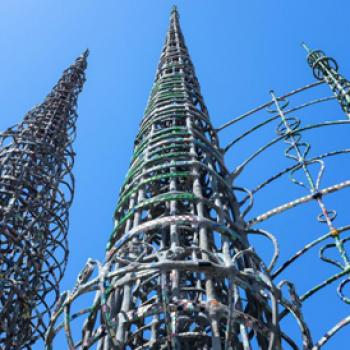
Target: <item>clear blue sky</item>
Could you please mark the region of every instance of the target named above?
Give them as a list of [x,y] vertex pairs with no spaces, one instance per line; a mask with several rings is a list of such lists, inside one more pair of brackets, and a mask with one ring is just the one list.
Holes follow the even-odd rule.
[[[313,81],[311,72],[305,61],[305,53],[299,45],[304,40],[312,47],[321,48],[337,59],[343,73],[350,78],[350,67],[348,37],[350,3],[346,1],[310,0],[306,1],[266,0],[241,1],[219,0],[105,0],[62,0],[58,1],[38,0],[2,0],[0,4],[0,131],[21,120],[26,111],[43,100],[62,72],[88,46],[90,53],[86,85],[79,99],[78,136],[74,146],[77,153],[74,171],[77,185],[74,204],[71,210],[70,241],[70,258],[65,277],[61,284],[62,290],[71,289],[78,274],[88,257],[103,259],[105,246],[112,227],[112,214],[118,198],[118,192],[128,168],[134,140],[150,90],[167,28],[170,9],[174,3],[179,7],[183,32],[192,57],[213,124],[217,126],[269,99],[268,91],[273,88],[279,95]],[[319,211],[313,202],[303,210],[298,209],[260,226],[273,232],[281,241],[282,257],[287,257],[326,229],[313,220]],[[349,314],[350,308],[337,300],[334,284],[305,306],[304,311],[316,339],[340,319]],[[287,277],[298,278],[297,290],[302,294],[314,283],[336,271],[317,260],[317,251]],[[259,183],[259,179],[288,163],[282,157],[286,145],[282,145],[265,157],[238,180],[237,184],[250,186]],[[251,216],[306,193],[284,181],[269,196],[259,197]],[[323,150],[346,146],[347,130],[343,127],[310,135],[308,139]],[[247,151],[233,151],[228,154],[227,163],[232,168],[254,149],[263,143],[264,133],[249,140]],[[347,223],[349,190],[342,195],[329,197],[330,206],[339,210],[339,225]],[[337,171],[326,179],[324,186],[347,179],[350,169],[348,160],[337,164]],[[316,114],[319,119],[328,120],[344,117],[334,102]],[[323,349],[345,349],[349,333],[349,328],[343,331]],[[229,129],[221,135],[224,146],[232,135],[244,130],[243,126]],[[315,96],[322,97],[329,94],[327,87],[315,91]],[[307,125],[315,115],[309,113],[310,120],[304,120],[303,111],[297,114]],[[266,255],[265,244],[261,243],[262,256]],[[62,342],[56,349],[66,349]]]

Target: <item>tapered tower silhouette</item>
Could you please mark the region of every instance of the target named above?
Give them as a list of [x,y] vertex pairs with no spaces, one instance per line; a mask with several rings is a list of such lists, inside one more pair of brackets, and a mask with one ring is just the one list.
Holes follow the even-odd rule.
[[[178,11],[174,8],[171,14],[170,24],[150,98],[136,140],[131,165],[121,190],[119,202],[115,212],[115,227],[108,242],[105,264],[90,259],[79,276],[74,290],[63,294],[53,316],[46,340],[48,349],[52,349],[56,333],[64,326],[70,350],[94,348],[101,350],[124,349],[253,349],[281,349],[284,341],[294,343],[280,331],[278,316],[279,304],[293,313],[302,329],[305,349],[311,346],[308,330],[303,322],[297,301],[294,305],[282,297],[281,291],[272,283],[268,270],[250,246],[245,222],[231,184],[232,180],[225,166],[216,133],[211,124],[200,90],[199,84],[180,28]],[[93,304],[85,309],[75,312],[75,300],[95,292]],[[76,333],[70,325],[70,321],[86,314],[86,319]],[[293,299],[297,300],[292,285],[285,282]],[[264,234],[256,229],[256,234]]]
[[55,303],[59,295],[58,284],[64,273],[68,250],[67,242],[68,212],[72,199],[74,188],[74,180],[71,172],[74,160],[72,145],[74,139],[77,115],[76,108],[78,95],[81,91],[85,78],[84,72],[86,65],[87,51],[66,71],[42,104],[38,105],[26,114],[23,121],[0,135],[0,234],[1,238],[0,271],[1,275],[0,286],[0,349],[31,349],[31,344],[39,337],[45,334],[47,322],[50,316],[50,306]]

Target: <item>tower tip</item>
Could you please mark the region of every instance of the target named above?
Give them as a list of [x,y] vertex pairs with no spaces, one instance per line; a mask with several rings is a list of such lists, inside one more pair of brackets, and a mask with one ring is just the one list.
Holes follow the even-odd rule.
[[177,15],[178,16],[179,15],[177,6],[175,5],[172,6],[171,15]]
[[85,49],[87,50],[84,50],[81,56],[84,58],[87,58],[88,57],[90,52],[88,48]]
[[77,57],[75,62],[74,64],[76,68],[84,70],[87,68],[87,58],[89,55],[89,49],[87,48]]
[[303,43],[302,41],[301,46],[307,51],[305,52],[310,53],[311,51],[311,50],[304,41]]

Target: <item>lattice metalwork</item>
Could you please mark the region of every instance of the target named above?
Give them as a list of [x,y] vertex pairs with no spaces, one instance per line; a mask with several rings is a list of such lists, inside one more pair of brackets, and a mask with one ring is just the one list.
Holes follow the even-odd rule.
[[303,46],[308,53],[307,61],[309,65],[313,70],[313,74],[316,79],[326,82],[330,87],[334,93],[338,100],[343,110],[346,114],[349,119],[350,117],[350,82],[344,77],[338,73],[338,64],[333,58],[326,56],[324,52],[320,50],[312,50],[303,42]]
[[67,241],[68,219],[68,210],[71,204],[74,190],[74,179],[71,171],[74,163],[74,153],[72,148],[75,132],[77,115],[76,108],[78,95],[81,91],[85,78],[84,72],[86,65],[87,51],[68,68],[43,103],[35,107],[25,115],[24,120],[0,135],[0,245],[1,249],[0,262],[0,349],[31,349],[31,345],[39,337],[43,337],[50,317],[50,308],[58,300],[59,294],[58,284],[64,273],[68,251]]
[[[246,210],[235,195],[240,192],[251,194],[243,188],[232,186],[232,177],[224,164],[222,151],[218,144],[217,134],[210,122],[195,73],[180,29],[178,14],[175,8],[171,16],[170,25],[151,95],[135,144],[133,159],[120,194],[119,202],[115,212],[115,226],[108,243],[105,263],[90,260],[80,274],[73,291],[63,293],[52,317],[52,322],[46,338],[47,349],[53,349],[57,333],[64,327],[69,349],[245,349],[299,349],[295,341],[281,331],[279,324],[280,312],[293,313],[300,327],[304,349],[310,349],[312,344],[308,329],[302,318],[299,300],[291,283],[283,281],[278,286],[274,285],[270,272],[275,264],[277,256],[266,266],[249,244],[248,235],[272,236],[263,230],[249,227],[243,219],[251,205]],[[89,295],[93,296],[92,305],[78,312],[76,305],[91,300]]]
[[[330,285],[340,280],[337,289],[337,293],[343,302],[350,305],[350,299],[345,290],[349,285],[350,260],[347,245],[350,239],[349,235],[350,225],[341,226],[336,224],[337,212],[326,204],[326,196],[335,192],[348,188],[350,184],[349,175],[343,171],[339,172],[343,178],[341,182],[326,187],[322,186],[326,171],[326,162],[345,155],[350,152],[349,148],[328,151],[311,156],[311,144],[307,140],[307,135],[321,129],[340,126],[344,127],[350,123],[348,119],[339,119],[323,120],[303,126],[300,118],[296,117],[296,113],[306,112],[310,109],[337,100],[348,118],[349,116],[349,101],[348,88],[350,84],[346,79],[338,74],[338,66],[335,60],[325,56],[322,51],[310,51],[304,43],[309,53],[307,61],[312,68],[315,76],[319,81],[297,89],[278,97],[271,91],[271,100],[233,119],[216,129],[218,134],[232,125],[240,129],[240,124],[249,119],[263,120],[256,123],[234,139],[224,148],[225,152],[239,150],[239,145],[268,127],[276,123],[276,136],[260,147],[245,159],[242,163],[237,165],[231,176],[236,183],[250,165],[283,141],[287,144],[284,154],[289,163],[285,169],[280,169],[247,191],[247,195],[241,200],[242,204],[252,202],[254,197],[264,191],[265,195],[274,192],[273,185],[284,177],[288,176],[292,183],[304,189],[308,194],[280,205],[254,217],[246,218],[246,229],[252,229],[261,223],[278,216],[286,213],[292,209],[313,201],[318,205],[320,212],[316,220],[326,228],[312,240],[287,259],[280,261],[280,250],[277,244],[277,239],[270,233],[266,237],[270,239],[275,249],[273,254],[276,265],[271,271],[271,275],[274,282],[293,266],[318,247],[320,260],[336,268],[334,274],[319,282],[306,291],[298,298],[298,302],[302,305]],[[315,350],[323,348],[334,335],[350,324],[350,315],[344,318],[328,331],[320,339],[309,344],[307,348]],[[324,83],[328,84],[335,95],[304,101],[298,105],[292,107],[289,100],[298,97],[315,90]],[[309,227],[305,227],[303,231],[298,233],[293,232],[293,224],[286,216],[284,221],[290,225],[289,232],[295,234],[290,239],[298,239],[299,235],[304,235],[308,233]],[[279,315],[280,322],[287,316],[288,311],[284,310]],[[332,144],[326,136],[323,141],[327,146]],[[292,280],[297,286],[300,281]],[[273,161],[268,165],[273,169]],[[322,324],[325,318],[320,317]],[[259,179],[257,173],[254,178]],[[300,275],[305,271],[300,270]]]

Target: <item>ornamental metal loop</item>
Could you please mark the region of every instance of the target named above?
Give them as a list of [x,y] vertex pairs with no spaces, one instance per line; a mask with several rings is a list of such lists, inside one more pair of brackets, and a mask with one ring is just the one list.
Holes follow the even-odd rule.
[[[277,134],[284,137],[284,140],[289,146],[284,154],[286,158],[296,162],[297,166],[290,172],[291,181],[308,189],[313,194],[318,192],[323,173],[324,173],[324,161],[319,159],[311,161],[307,159],[311,147],[309,143],[302,141],[302,135],[298,131],[301,123],[300,119],[293,117],[286,117],[283,111],[285,107],[281,106],[273,91],[271,92],[272,98],[281,119],[276,130]],[[317,164],[319,167],[316,180],[312,176],[310,169],[310,164]],[[307,181],[306,184],[295,177],[297,171],[302,171]],[[324,212],[323,215],[327,215]]]
[[[199,83],[180,28],[178,11],[173,8],[168,32],[148,104],[136,138],[133,157],[121,191],[115,214],[115,224],[107,245],[105,262],[91,260],[80,274],[72,291],[63,293],[51,318],[50,326],[46,334],[46,350],[54,349],[59,332],[64,331],[69,349],[96,349],[100,350],[131,349],[154,349],[250,350],[256,347],[266,350],[299,349],[311,349],[312,341],[300,311],[298,297],[288,292],[286,297],[272,280],[270,272],[278,256],[278,245],[270,233],[261,229],[250,229],[244,219],[253,205],[250,191],[234,184],[225,165],[216,130],[212,126],[200,90]],[[267,267],[251,246],[248,237],[259,235],[272,240],[275,252]],[[279,316],[286,309],[295,319],[303,339],[303,344],[299,344],[280,327]],[[247,205],[236,198],[239,193],[249,196]],[[79,311],[79,307],[91,299],[92,303]]]
[[0,264],[0,349],[31,349],[34,342],[39,338],[44,338],[52,307],[59,296],[59,283],[64,273],[68,254],[67,233],[69,221],[68,210],[72,202],[74,187],[72,171],[74,156],[72,145],[75,133],[77,114],[76,107],[78,95],[84,84],[87,52],[85,52],[64,73],[42,104],[35,107],[26,114],[22,122],[0,134],[0,245],[1,249]]
[[[299,166],[297,170],[302,169],[307,180],[307,186],[303,183],[295,179],[294,175],[295,171],[291,171],[292,181],[297,184],[307,187],[320,207],[321,211],[317,218],[318,221],[327,225],[329,232],[331,232],[334,238],[335,243],[331,245],[327,245],[326,248],[335,247],[338,251],[343,261],[337,264],[343,271],[347,269],[349,265],[349,258],[344,246],[344,240],[340,239],[337,228],[333,223],[337,215],[336,211],[327,209],[319,189],[323,173],[325,168],[324,161],[319,159],[314,161],[311,163],[307,160],[306,156],[307,156],[311,147],[309,143],[301,142],[301,134],[295,133],[291,135],[288,134],[290,130],[296,131],[295,125],[300,125],[300,123],[293,122],[292,127],[290,127],[289,120],[284,116],[283,107],[279,106],[279,102],[273,92],[272,94],[272,98],[276,106],[282,120],[285,126],[286,133],[285,134],[287,143],[291,145],[287,150],[285,154],[287,158],[297,161]],[[315,162],[319,162],[320,166],[316,180],[312,176],[311,172],[309,170],[309,165]],[[332,262],[328,259],[326,259],[322,256],[325,249],[321,248],[320,252],[322,260],[326,262]],[[299,135],[299,138],[296,140],[294,135]],[[292,149],[295,153],[295,155],[291,155]],[[343,296],[341,300],[347,300]],[[301,148],[302,145],[303,151]]]

